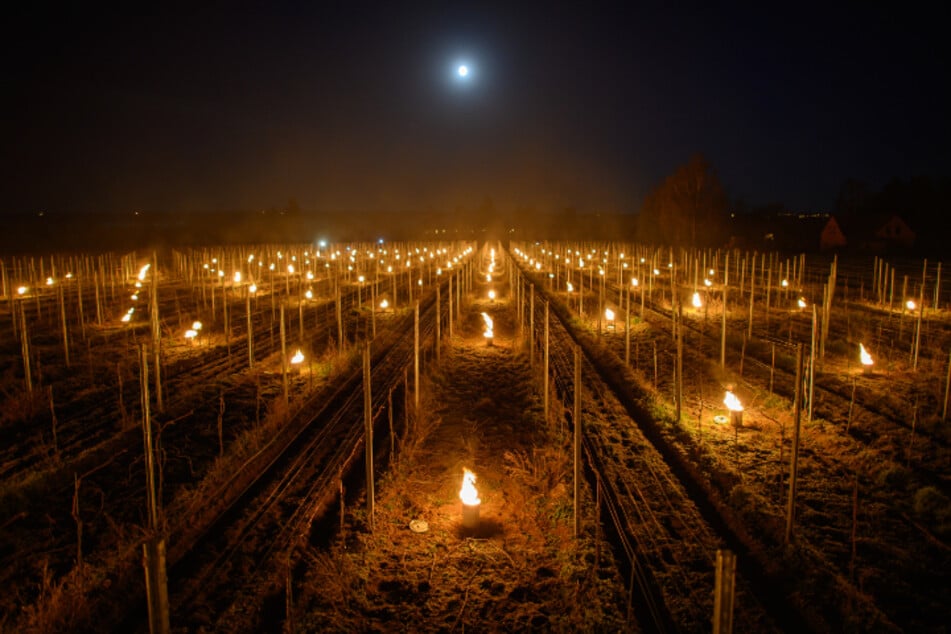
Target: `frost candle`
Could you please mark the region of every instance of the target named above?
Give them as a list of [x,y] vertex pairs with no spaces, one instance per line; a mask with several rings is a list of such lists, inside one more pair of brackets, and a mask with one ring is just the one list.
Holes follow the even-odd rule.
[[463,505],[462,522],[463,528],[468,529],[477,529],[479,522],[479,510],[481,502],[477,490],[474,485],[476,478],[475,473],[464,467],[464,475],[461,489],[459,495]]

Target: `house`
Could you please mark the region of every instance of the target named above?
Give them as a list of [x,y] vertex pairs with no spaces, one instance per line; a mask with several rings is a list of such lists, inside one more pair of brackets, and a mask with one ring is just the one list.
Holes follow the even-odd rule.
[[830,216],[822,228],[819,237],[819,247],[821,251],[835,250],[844,248],[848,243],[846,236],[842,230],[839,223],[834,216]]
[[887,246],[909,249],[914,246],[916,236],[914,231],[906,224],[902,218],[897,215],[891,215],[875,232],[875,236],[884,241]]

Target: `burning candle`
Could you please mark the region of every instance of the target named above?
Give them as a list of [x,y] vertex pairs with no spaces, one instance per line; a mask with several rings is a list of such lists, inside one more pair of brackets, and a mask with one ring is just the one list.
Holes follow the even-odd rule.
[[702,303],[699,292],[694,292],[692,298],[692,304],[695,308],[699,308],[702,307]]
[[488,346],[492,346],[494,334],[493,329],[493,320],[487,313],[483,312],[481,314],[483,318],[485,325],[484,337],[486,338]]
[[742,418],[743,406],[732,390],[727,390],[725,394],[724,404],[730,412],[731,422],[738,427],[742,426]]
[[463,527],[467,529],[474,529],[478,527],[479,521],[479,510],[481,502],[475,485],[476,477],[474,473],[465,467],[464,472],[463,480],[459,495],[463,505]]
[[874,363],[872,356],[867,352],[862,343],[860,343],[860,360],[862,364],[868,371]]

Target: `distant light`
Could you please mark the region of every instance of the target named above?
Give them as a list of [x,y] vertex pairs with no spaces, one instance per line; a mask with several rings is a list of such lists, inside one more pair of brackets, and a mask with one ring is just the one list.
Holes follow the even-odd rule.
[[701,298],[699,292],[694,292],[692,298],[692,304],[695,308],[699,308],[702,307],[702,303]]
[[257,289],[257,287],[255,283],[252,283],[249,287],[249,292],[253,294],[254,293],[256,293]]
[[305,291],[305,298],[309,300],[313,298],[313,293],[311,289],[307,289],[309,290]]
[[380,308],[386,310],[384,309],[388,308],[389,304],[388,300],[384,299],[380,301]]
[[464,78],[464,77],[468,76],[469,72],[469,70],[468,66],[464,65],[460,65],[457,70],[457,72],[459,76]]
[[297,348],[297,350],[293,356],[290,360],[290,364],[299,364],[304,361],[305,357],[301,350]]
[[28,291],[28,287],[26,286],[18,286],[17,291],[18,295],[23,295]]
[[915,310],[916,306],[915,302],[913,300],[909,300],[906,302],[906,306],[908,310]]

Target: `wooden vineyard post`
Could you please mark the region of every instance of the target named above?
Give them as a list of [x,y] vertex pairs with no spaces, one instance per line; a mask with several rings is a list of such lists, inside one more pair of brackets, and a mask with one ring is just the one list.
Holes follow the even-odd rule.
[[769,393],[772,394],[774,389],[774,381],[776,358],[776,350],[775,343],[771,343],[771,363],[770,370],[769,389]]
[[754,291],[755,287],[755,273],[756,259],[755,254],[751,259],[750,286],[750,295],[749,318],[747,338],[752,338],[753,324],[754,299],[755,295]]
[[249,369],[253,369],[254,365],[254,355],[253,332],[251,304],[251,292],[249,288],[247,293],[246,302],[247,328],[248,351],[249,359]]
[[30,347],[24,307],[22,300],[18,300],[15,304],[19,305],[20,313],[20,339],[25,381],[28,394],[32,401],[33,389],[33,385],[30,358]]
[[393,388],[389,389],[387,397],[387,407],[389,431],[390,443],[390,458],[394,464],[397,464],[397,457],[395,447],[394,417],[393,408]]
[[[372,338],[376,339],[376,322],[377,292],[377,281],[375,279],[370,288],[371,295],[370,306]],[[437,294],[438,292],[438,285],[437,287]]]
[[794,420],[790,474],[790,478],[787,507],[786,511],[785,544],[790,544],[793,537],[793,528],[795,517],[795,503],[798,468],[798,457],[800,437],[802,389],[803,379],[803,346],[801,342],[797,347],[796,376],[796,384],[794,392]]
[[630,367],[630,335],[631,323],[630,306],[631,284],[627,285],[627,290],[625,312],[625,367]]
[[451,274],[448,279],[448,335],[451,343],[453,336],[453,280],[456,275]]
[[936,312],[940,308],[940,295],[941,275],[941,271],[942,265],[940,261],[937,265],[936,274],[936,279],[934,288],[933,301],[933,307]]
[[68,369],[70,367],[69,344],[67,323],[65,305],[65,292],[62,284],[57,284],[58,295],[60,311],[62,333],[62,337],[64,352],[65,364]]
[[581,535],[580,501],[581,457],[581,347],[576,344],[574,348],[574,391],[573,414],[573,501],[574,523],[574,535],[576,539]]
[[[721,340],[720,361],[721,369],[725,369],[726,345],[727,306],[727,285],[725,279],[722,297],[721,326]],[[727,265],[729,261],[729,259],[727,255]]]
[[951,352],[949,352],[949,356],[948,367],[945,386],[945,390],[942,413],[942,422],[946,422],[949,399],[949,392],[951,392]]
[[143,560],[145,575],[150,630],[153,634],[158,633],[167,634],[170,629],[165,553],[165,540],[158,536],[159,518],[155,471],[155,459],[152,440],[149,401],[148,355],[144,343],[140,347],[140,377],[146,474],[147,496],[147,509],[150,537],[143,545]]
[[337,326],[337,336],[338,354],[342,353],[344,349],[344,343],[343,339],[344,335],[343,328],[342,305],[341,291],[338,284],[335,295],[336,299],[335,303]]
[[545,317],[544,332],[544,348],[543,363],[544,367],[543,378],[543,392],[544,414],[546,425],[549,421],[549,411],[550,407],[549,398],[549,360],[550,337],[549,322],[549,304],[546,299],[544,313]]
[[435,357],[437,365],[440,361],[441,333],[440,324],[441,326],[441,297],[440,286],[437,282],[436,289],[436,306],[435,329]]
[[913,369],[918,370],[918,363],[920,344],[921,331],[923,318],[924,306],[924,289],[926,281],[927,267],[927,258],[924,262],[918,309],[918,317],[915,336],[914,348]]
[[731,634],[733,627],[733,613],[735,593],[735,581],[736,559],[735,555],[731,550],[718,549],[716,560],[715,591],[715,597],[713,621],[713,634]]
[[419,341],[420,335],[419,312],[419,304],[417,300],[414,312],[414,412],[418,413],[419,403]]
[[371,387],[370,341],[366,341],[364,346],[363,355],[363,381],[365,436],[365,453],[367,488],[367,510],[369,526],[372,533],[374,526],[374,467],[373,444],[373,421]]
[[678,303],[677,308],[677,325],[676,352],[677,356],[676,360],[675,381],[676,411],[676,422],[680,423],[682,414],[683,382],[683,321],[682,304]]
[[530,315],[529,319],[530,323],[529,331],[530,353],[530,367],[534,368],[535,364],[535,359],[534,355],[535,349],[535,327],[534,304],[535,293],[534,288],[534,284],[529,284],[529,311]]
[[282,379],[283,397],[285,409],[285,416],[289,403],[288,376],[286,344],[285,317],[284,303],[282,302],[280,308],[280,324],[279,328],[280,332],[281,350],[281,365]]
[[813,407],[814,381],[816,358],[816,350],[818,333],[817,316],[817,309],[813,303],[813,311],[811,335],[809,371],[809,385],[807,421],[812,422]]
[[159,319],[158,282],[157,257],[153,251],[152,272],[152,280],[150,296],[151,306],[150,312],[151,322],[152,348],[155,367],[155,377],[156,407],[159,412],[164,411],[164,403],[161,380],[161,332]]

